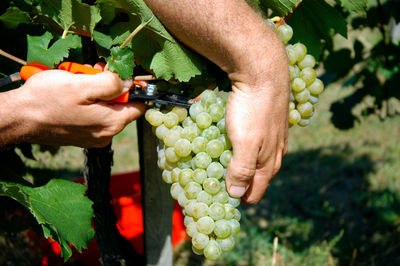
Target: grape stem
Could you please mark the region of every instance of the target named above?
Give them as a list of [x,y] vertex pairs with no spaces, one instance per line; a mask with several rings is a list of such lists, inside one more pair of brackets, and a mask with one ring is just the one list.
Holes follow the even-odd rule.
[[[120,48],[124,48],[134,37],[136,35],[145,27],[153,20],[154,16],[154,13],[151,18],[147,21],[143,23],[142,23],[128,36],[120,47]],[[109,70],[109,64],[108,61],[104,69],[105,70]],[[111,58],[112,61],[115,58]]]
[[0,55],[1,55],[20,64],[25,65],[27,64],[27,62],[21,59],[6,52],[0,49]]
[[65,39],[68,33],[70,33],[70,31],[69,31],[71,27],[71,26],[75,24],[75,22],[73,22],[64,30],[61,38],[64,39]]

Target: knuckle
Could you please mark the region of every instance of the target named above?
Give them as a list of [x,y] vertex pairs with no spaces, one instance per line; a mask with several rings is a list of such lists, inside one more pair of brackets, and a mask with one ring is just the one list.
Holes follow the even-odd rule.
[[239,182],[248,182],[254,177],[256,170],[254,169],[242,166],[235,166],[237,167],[232,167],[230,172],[231,176],[231,180],[233,180]]

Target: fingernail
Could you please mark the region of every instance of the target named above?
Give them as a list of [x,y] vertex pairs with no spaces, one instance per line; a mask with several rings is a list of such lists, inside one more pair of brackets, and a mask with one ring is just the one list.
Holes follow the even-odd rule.
[[122,95],[123,94],[129,91],[130,89],[130,87],[124,87],[122,91]]
[[129,89],[133,84],[133,80],[131,79],[128,79],[124,80],[123,86],[124,84],[124,89],[127,88]]
[[231,186],[229,190],[229,194],[233,197],[237,197],[237,198],[241,197],[245,194],[246,190],[246,188],[245,187],[235,186]]

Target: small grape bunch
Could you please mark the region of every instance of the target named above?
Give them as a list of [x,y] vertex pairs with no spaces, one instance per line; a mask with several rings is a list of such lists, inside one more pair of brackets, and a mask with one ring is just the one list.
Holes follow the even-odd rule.
[[277,34],[286,46],[286,50],[289,62],[289,70],[291,82],[291,86],[289,109],[289,126],[298,125],[304,127],[310,124],[310,119],[314,113],[314,106],[319,100],[319,96],[324,89],[324,84],[317,76],[316,72],[314,69],[316,62],[315,58],[311,55],[307,53],[307,49],[305,45],[299,42],[292,44],[288,44],[293,35],[293,29],[287,24],[283,24],[276,29]]
[[170,191],[171,195],[183,208],[185,217],[184,222],[187,233],[191,238],[193,253],[203,255],[210,260],[218,260],[222,254],[230,251],[234,248],[235,236],[239,234],[241,213],[237,208],[240,203],[240,199],[231,197],[227,192],[225,185],[225,173],[232,156],[232,147],[227,135],[225,125],[225,109],[228,93],[207,90],[202,93],[201,100],[191,105],[188,115],[187,109],[179,107],[174,107],[169,111],[161,111],[154,108],[147,111],[144,118],[155,128],[154,133],[160,141],[158,147],[158,166],[163,170],[162,177],[166,183],[171,184]]

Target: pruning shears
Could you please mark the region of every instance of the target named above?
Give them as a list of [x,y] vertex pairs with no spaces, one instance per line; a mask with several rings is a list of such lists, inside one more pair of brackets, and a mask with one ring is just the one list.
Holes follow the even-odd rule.
[[[132,86],[129,91],[109,102],[120,103],[125,103],[138,100],[139,101],[144,101],[148,103],[153,103],[157,104],[179,106],[188,108],[191,104],[191,100],[185,97],[175,94],[159,91],[157,84],[157,80],[152,81],[134,80]],[[21,67],[20,72],[14,73],[7,77],[0,79],[0,87],[19,80],[27,80],[36,73],[51,69],[46,66],[39,64],[29,64]],[[67,71],[76,74],[96,74],[102,72],[102,70],[77,63],[71,62],[63,62],[58,67],[58,69]]]

